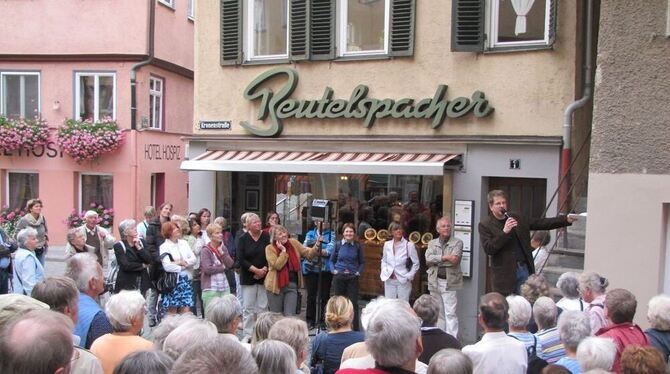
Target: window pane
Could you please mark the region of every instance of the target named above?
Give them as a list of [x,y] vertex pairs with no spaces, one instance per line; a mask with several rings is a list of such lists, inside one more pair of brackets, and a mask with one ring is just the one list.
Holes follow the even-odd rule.
[[8,184],[9,200],[7,203],[11,209],[21,209],[25,208],[26,204],[29,199],[36,198],[39,196],[39,175],[36,173],[16,173],[8,172],[8,178],[9,182]]
[[100,88],[99,89],[99,106],[100,104],[99,113],[100,119],[107,117],[112,118],[114,117],[114,78],[110,76],[100,76],[99,79]]
[[[537,0],[533,2],[529,10],[523,8],[527,1],[520,1],[515,0],[511,1],[501,1],[499,4],[499,15],[498,38],[497,42],[519,42],[544,40],[545,34],[545,23],[546,1],[542,0]],[[525,32],[523,32],[523,22],[521,17],[517,17],[517,10],[521,15],[527,10]],[[515,10],[513,3],[518,3],[517,9]]]
[[95,95],[95,76],[80,76],[79,84],[80,86],[80,91],[79,98],[80,102],[79,107],[79,117],[83,120],[93,120],[95,112],[94,113]]
[[347,52],[364,51],[375,51],[384,50],[384,46],[385,30],[384,26],[385,12],[385,0],[348,0],[346,35],[347,45]]
[[106,208],[113,208],[113,177],[106,175],[81,175],[81,205],[83,210],[87,210],[93,204],[98,205],[102,205]]
[[254,0],[253,6],[254,26],[253,25],[254,41],[253,52],[254,56],[287,55],[287,0]]
[[24,96],[25,104],[25,111],[24,116],[30,118],[39,116],[39,79],[38,75],[24,75],[25,85],[25,98]]
[[3,112],[6,117],[17,118],[21,117],[21,112],[20,75],[3,75],[3,96],[4,94]]

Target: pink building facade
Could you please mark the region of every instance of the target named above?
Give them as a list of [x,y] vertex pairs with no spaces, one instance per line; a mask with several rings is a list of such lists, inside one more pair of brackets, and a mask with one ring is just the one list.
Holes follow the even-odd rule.
[[[141,220],[144,206],[172,202],[177,213],[187,210],[188,175],[178,168],[186,153],[182,136],[192,133],[193,111],[193,86],[194,0],[132,0],[84,2],[75,0],[48,1],[40,0],[28,2],[4,2],[0,4],[0,13],[15,21],[0,25],[3,37],[0,41],[0,115],[7,117],[40,117],[48,123],[51,136],[48,144],[28,151],[0,150],[0,199],[3,206],[21,207],[27,198],[38,197],[43,200],[51,245],[64,245],[67,228],[64,221],[73,209],[84,210],[93,202],[115,210],[114,235],[121,220],[127,218]],[[57,129],[68,119],[100,119],[112,116],[123,131],[125,140],[117,150],[104,154],[97,160],[78,163],[56,144]],[[29,20],[50,20],[44,23]]]

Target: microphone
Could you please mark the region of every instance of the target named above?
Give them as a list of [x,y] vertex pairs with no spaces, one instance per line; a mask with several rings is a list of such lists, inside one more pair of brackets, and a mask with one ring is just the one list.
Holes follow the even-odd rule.
[[502,209],[502,213],[506,218],[510,218],[509,214],[508,213],[505,209]]

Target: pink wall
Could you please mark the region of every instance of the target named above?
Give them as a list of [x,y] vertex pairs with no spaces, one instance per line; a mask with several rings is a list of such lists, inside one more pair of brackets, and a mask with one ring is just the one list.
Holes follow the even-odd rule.
[[194,89],[192,80],[176,74],[151,66],[144,66],[138,73],[136,78],[138,95],[137,104],[137,119],[139,128],[143,116],[149,119],[149,79],[152,75],[163,79],[165,84],[164,109],[164,131],[183,134],[192,134],[193,110],[193,95]]
[[170,8],[162,4],[157,2],[156,7],[155,52],[154,50],[155,57],[172,62],[189,69],[193,70],[194,66],[194,22],[187,19],[187,0],[177,0],[175,9]]

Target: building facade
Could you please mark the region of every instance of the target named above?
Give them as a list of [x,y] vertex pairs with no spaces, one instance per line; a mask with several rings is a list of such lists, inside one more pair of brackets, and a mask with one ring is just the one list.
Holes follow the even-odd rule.
[[[176,211],[185,211],[187,207],[187,174],[178,168],[186,153],[181,137],[190,133],[192,128],[194,11],[191,1],[157,0],[109,2],[66,1],[6,2],[0,5],[0,11],[8,19],[18,20],[0,26],[4,36],[0,42],[0,115],[10,118],[43,118],[51,129],[48,144],[29,150],[2,150],[0,156],[1,204],[21,209],[28,198],[39,197],[43,200],[51,245],[64,245],[67,228],[63,222],[72,210],[85,210],[93,204],[115,209],[115,226],[124,218],[142,219],[143,207],[168,201],[174,203]],[[123,131],[125,140],[119,148],[93,161],[76,162],[56,144],[57,129],[68,119],[98,121],[107,118],[114,120]]]
[[[276,211],[293,236],[301,237],[310,226],[312,198],[332,201],[332,224],[356,223],[362,241],[367,227],[383,232],[393,220],[401,223],[407,234],[433,232],[436,219],[444,215],[452,217],[455,234],[466,242],[462,268],[466,277],[464,289],[458,293],[462,341],[476,341],[478,296],[486,291],[487,257],[479,248],[477,223],[488,215],[487,191],[496,187],[509,191],[512,209],[534,217],[557,214],[557,202],[550,197],[558,189],[564,109],[580,94],[581,69],[576,68],[582,44],[580,28],[584,16],[580,3],[537,0],[530,9],[515,9],[510,2],[485,1],[393,0],[232,1],[198,2],[194,128],[183,170],[189,170],[189,207],[207,206],[237,225],[241,213]],[[589,126],[588,121],[577,121],[574,126]]]

